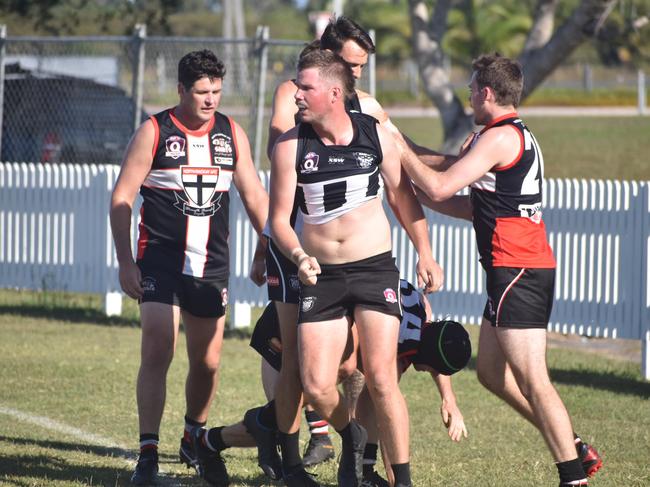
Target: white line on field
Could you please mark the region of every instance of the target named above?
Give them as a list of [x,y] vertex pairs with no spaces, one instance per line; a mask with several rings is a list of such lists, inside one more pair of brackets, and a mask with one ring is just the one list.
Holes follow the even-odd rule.
[[109,438],[103,437],[43,416],[34,415],[0,405],[0,414],[7,415],[24,422],[30,423],[44,428],[50,430],[59,432],[76,438],[90,444],[113,449],[121,450],[119,454],[129,460],[133,460],[134,456],[130,453],[128,448]]

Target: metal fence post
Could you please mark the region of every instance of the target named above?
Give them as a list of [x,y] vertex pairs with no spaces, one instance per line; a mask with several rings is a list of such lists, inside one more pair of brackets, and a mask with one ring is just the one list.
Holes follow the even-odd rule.
[[251,119],[251,125],[254,124],[254,128],[250,132],[254,134],[253,147],[253,155],[255,166],[258,170],[261,164],[262,140],[262,133],[263,129],[266,85],[266,74],[268,63],[268,50],[269,30],[269,26],[258,26],[256,37],[256,50],[258,54],[257,87],[254,109],[254,115]]
[[6,43],[6,25],[2,24],[0,27],[0,155],[2,152],[3,118],[4,98],[5,69]]
[[[374,52],[369,55],[368,62],[369,86],[369,92],[373,98],[376,98],[376,56]],[[374,28],[369,30],[369,35],[375,44],[375,32]]]
[[646,111],[646,85],[645,74],[643,70],[638,70],[638,111],[639,115],[645,115]]
[[141,122],[141,116],[143,101],[143,83],[144,75],[145,53],[146,24],[136,24],[133,37],[133,71],[132,94],[132,98],[134,102],[134,107],[133,130],[135,131],[139,126]]

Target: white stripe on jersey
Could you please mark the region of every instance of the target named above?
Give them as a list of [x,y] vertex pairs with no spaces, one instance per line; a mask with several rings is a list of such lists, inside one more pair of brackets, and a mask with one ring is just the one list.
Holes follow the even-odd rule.
[[[370,178],[376,174],[379,170],[378,166],[372,173],[352,175],[313,183],[298,183],[298,186],[302,187],[308,214],[303,214],[304,222],[311,224],[324,224],[360,206],[364,203],[368,201],[381,196],[383,189],[383,181],[381,177],[379,179],[379,188],[377,194],[368,196],[366,194],[370,184]],[[345,202],[341,205],[327,212],[325,210],[325,187],[342,181],[346,182]]]
[[[179,168],[151,170],[144,181],[143,186],[151,188],[183,191],[183,186],[181,176],[181,169]],[[232,180],[233,171],[221,168],[215,192],[227,192],[230,188]]]
[[486,191],[495,192],[496,190],[496,174],[493,172],[488,172],[476,181],[471,184],[471,187],[477,189]]

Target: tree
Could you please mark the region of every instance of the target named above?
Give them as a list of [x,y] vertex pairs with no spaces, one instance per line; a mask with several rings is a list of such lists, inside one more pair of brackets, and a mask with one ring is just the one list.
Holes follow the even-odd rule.
[[[424,0],[407,0],[412,32],[412,46],[426,94],[440,112],[444,133],[443,151],[449,152],[457,150],[467,134],[473,127],[472,117],[465,113],[463,104],[454,92],[450,82],[450,75],[443,44],[448,31],[450,13],[458,2],[453,0],[437,0],[431,16]],[[531,94],[555,68],[586,40],[595,36],[616,3],[616,0],[579,0],[574,9],[555,30],[556,12],[559,0],[538,0],[534,7],[531,25],[522,48],[517,56],[523,68],[525,81],[522,100]],[[475,3],[470,0],[460,0],[460,4]]]

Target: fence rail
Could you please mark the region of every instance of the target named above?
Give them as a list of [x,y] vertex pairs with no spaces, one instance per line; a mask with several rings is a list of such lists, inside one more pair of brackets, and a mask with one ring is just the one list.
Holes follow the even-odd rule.
[[[548,179],[545,188],[545,221],[558,264],[554,307],[549,326],[554,331],[587,336],[643,340],[643,376],[650,379],[650,288],[648,284],[650,273],[650,182],[561,179]],[[0,287],[99,293],[105,295],[107,312],[121,300],[116,261],[109,224],[109,199],[119,168],[113,165],[32,164],[0,163]],[[479,324],[485,300],[483,271],[479,264],[471,224],[427,210],[433,253],[445,272],[445,288],[429,297],[435,316],[447,316],[471,324]],[[233,197],[231,207],[231,275],[229,293],[239,310],[266,303],[266,290],[255,286],[247,277],[257,239],[239,198]],[[392,229],[393,251],[403,278],[415,279],[416,253],[405,232],[388,210]],[[268,172],[259,172],[262,182],[268,186]],[[137,221],[134,215],[132,241],[136,241]]]

